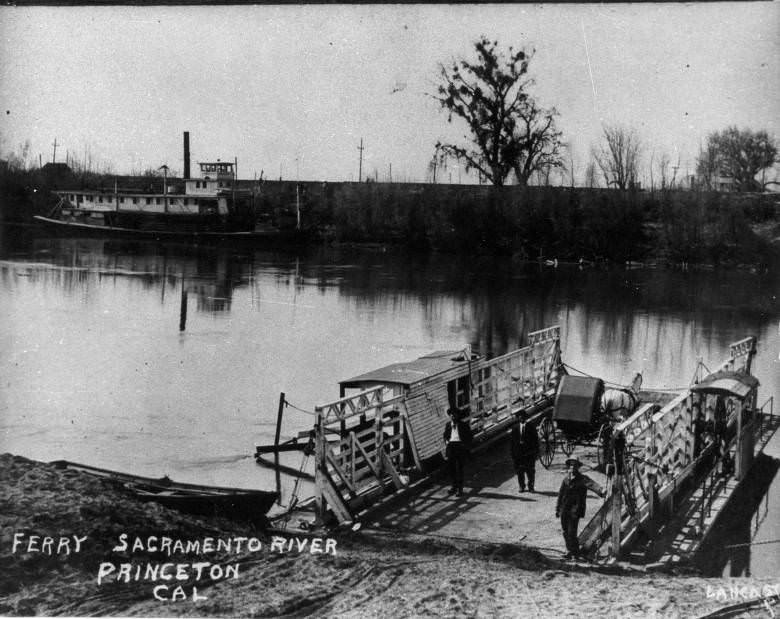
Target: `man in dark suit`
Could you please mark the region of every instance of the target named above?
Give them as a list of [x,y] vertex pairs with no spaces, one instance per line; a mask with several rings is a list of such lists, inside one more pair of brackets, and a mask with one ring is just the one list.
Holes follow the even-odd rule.
[[529,492],[534,492],[535,474],[535,462],[538,455],[538,435],[535,425],[527,421],[527,411],[521,411],[519,415],[519,423],[512,428],[510,438],[510,451],[518,481],[520,494],[526,491],[526,485]]
[[567,551],[563,558],[571,559],[580,555],[577,531],[579,519],[585,516],[587,485],[585,477],[580,473],[581,462],[576,458],[568,458],[566,462],[567,472],[559,491],[556,507],[556,517],[560,519]]
[[452,486],[448,494],[455,494],[459,497],[463,495],[464,464],[469,452],[469,448],[472,438],[472,434],[469,424],[462,418],[457,410],[447,409],[449,419],[445,425],[444,440],[449,471],[452,481]]

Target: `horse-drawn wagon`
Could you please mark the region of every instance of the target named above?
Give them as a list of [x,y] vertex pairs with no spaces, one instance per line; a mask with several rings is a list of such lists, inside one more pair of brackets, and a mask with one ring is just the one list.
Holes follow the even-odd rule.
[[585,376],[575,376],[566,374],[559,383],[553,408],[544,415],[538,425],[538,430],[540,445],[539,456],[540,461],[546,468],[550,466],[558,446],[568,456],[573,452],[575,445],[595,446],[597,450],[598,466],[603,469],[611,458],[611,439],[615,425],[630,415],[636,408],[639,402],[639,389],[641,385],[641,374],[637,374],[629,388],[606,389],[604,381],[600,378]]

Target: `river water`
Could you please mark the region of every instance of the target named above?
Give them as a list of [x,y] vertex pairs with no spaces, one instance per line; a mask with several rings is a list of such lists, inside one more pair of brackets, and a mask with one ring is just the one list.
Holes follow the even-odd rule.
[[[167,474],[179,481],[247,487],[274,487],[274,474],[253,462],[254,444],[272,443],[280,391],[292,405],[285,409],[283,439],[311,427],[313,406],[338,398],[338,381],[393,362],[413,359],[432,350],[456,350],[468,344],[484,354],[497,355],[525,344],[525,333],[555,324],[561,326],[563,361],[574,369],[626,385],[636,371],[643,371],[645,387],[682,388],[688,385],[700,359],[711,368],[727,358],[730,343],[752,334],[760,340],[753,368],[760,381],[759,404],[774,396],[776,413],[780,402],[780,267],[767,272],[590,268],[515,263],[507,258],[459,258],[445,255],[411,256],[397,252],[323,248],[302,252],[231,248],[203,248],[109,240],[40,238],[27,229],[0,227],[0,450],[44,461],[65,459],[152,476]],[[780,538],[777,514],[780,489],[772,472],[762,520],[752,513],[759,541]],[[755,545],[747,567],[754,573],[780,574],[776,544]],[[731,560],[725,555],[711,571],[734,572]],[[290,453],[286,464],[298,467],[300,455]]]

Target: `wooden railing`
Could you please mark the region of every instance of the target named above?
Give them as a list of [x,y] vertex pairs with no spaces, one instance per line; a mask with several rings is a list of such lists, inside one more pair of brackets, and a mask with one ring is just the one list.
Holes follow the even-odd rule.
[[555,393],[562,371],[560,352],[560,328],[556,326],[527,334],[529,345],[501,356],[475,363],[471,373],[472,390],[470,422],[476,437],[494,432],[498,426],[510,419],[517,410],[530,407],[543,398]]
[[320,515],[329,505],[340,522],[350,522],[361,500],[366,500],[371,493],[381,492],[389,482],[399,489],[402,485],[398,470],[402,464],[406,438],[403,400],[397,396],[384,401],[382,388],[376,388],[315,407],[316,420],[315,431],[315,469],[316,501]]
[[560,359],[560,330],[557,326],[528,334],[529,346],[492,359],[466,360],[462,364],[410,387],[407,393],[393,396],[387,388],[377,387],[315,407],[315,477],[318,512],[322,517],[329,506],[340,522],[352,521],[359,510],[388,489],[403,487],[400,471],[407,468],[422,471],[424,460],[444,451],[442,434],[447,417],[441,409],[447,403],[447,382],[467,380],[467,419],[478,442],[499,434],[514,422],[514,413],[521,408],[528,408],[553,397],[562,371]]
[[[703,411],[709,396],[688,390],[675,398],[660,409],[649,404],[642,407],[628,419],[614,427],[613,437],[621,435],[626,439],[622,470],[612,479],[610,495],[583,529],[579,539],[584,548],[594,551],[611,535],[611,554],[616,557],[623,546],[631,542],[640,525],[650,517],[656,508],[655,501],[664,502],[673,510],[677,490],[694,472],[701,457],[694,453],[695,433],[693,421],[696,405]],[[749,337],[731,345],[729,358],[716,369],[731,371],[743,370],[749,373],[751,358],[755,351],[755,338]],[[725,422],[730,431],[737,427],[738,406],[733,406]],[[752,434],[754,430],[751,425],[745,429]]]

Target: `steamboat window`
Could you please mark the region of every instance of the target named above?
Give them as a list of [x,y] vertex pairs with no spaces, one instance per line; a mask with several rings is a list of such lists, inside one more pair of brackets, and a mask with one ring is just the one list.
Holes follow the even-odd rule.
[[124,197],[122,197],[119,199],[120,203],[124,203],[125,200]]
[[161,199],[159,198],[154,199],[156,200],[157,205],[161,204]]
[[146,204],[151,204],[151,200],[153,200],[149,197],[147,197],[146,200]]
[[133,197],[132,200],[133,204],[137,204],[138,203],[138,199],[137,197]]
[[101,196],[98,197],[98,202],[101,203],[103,202],[103,197]]

